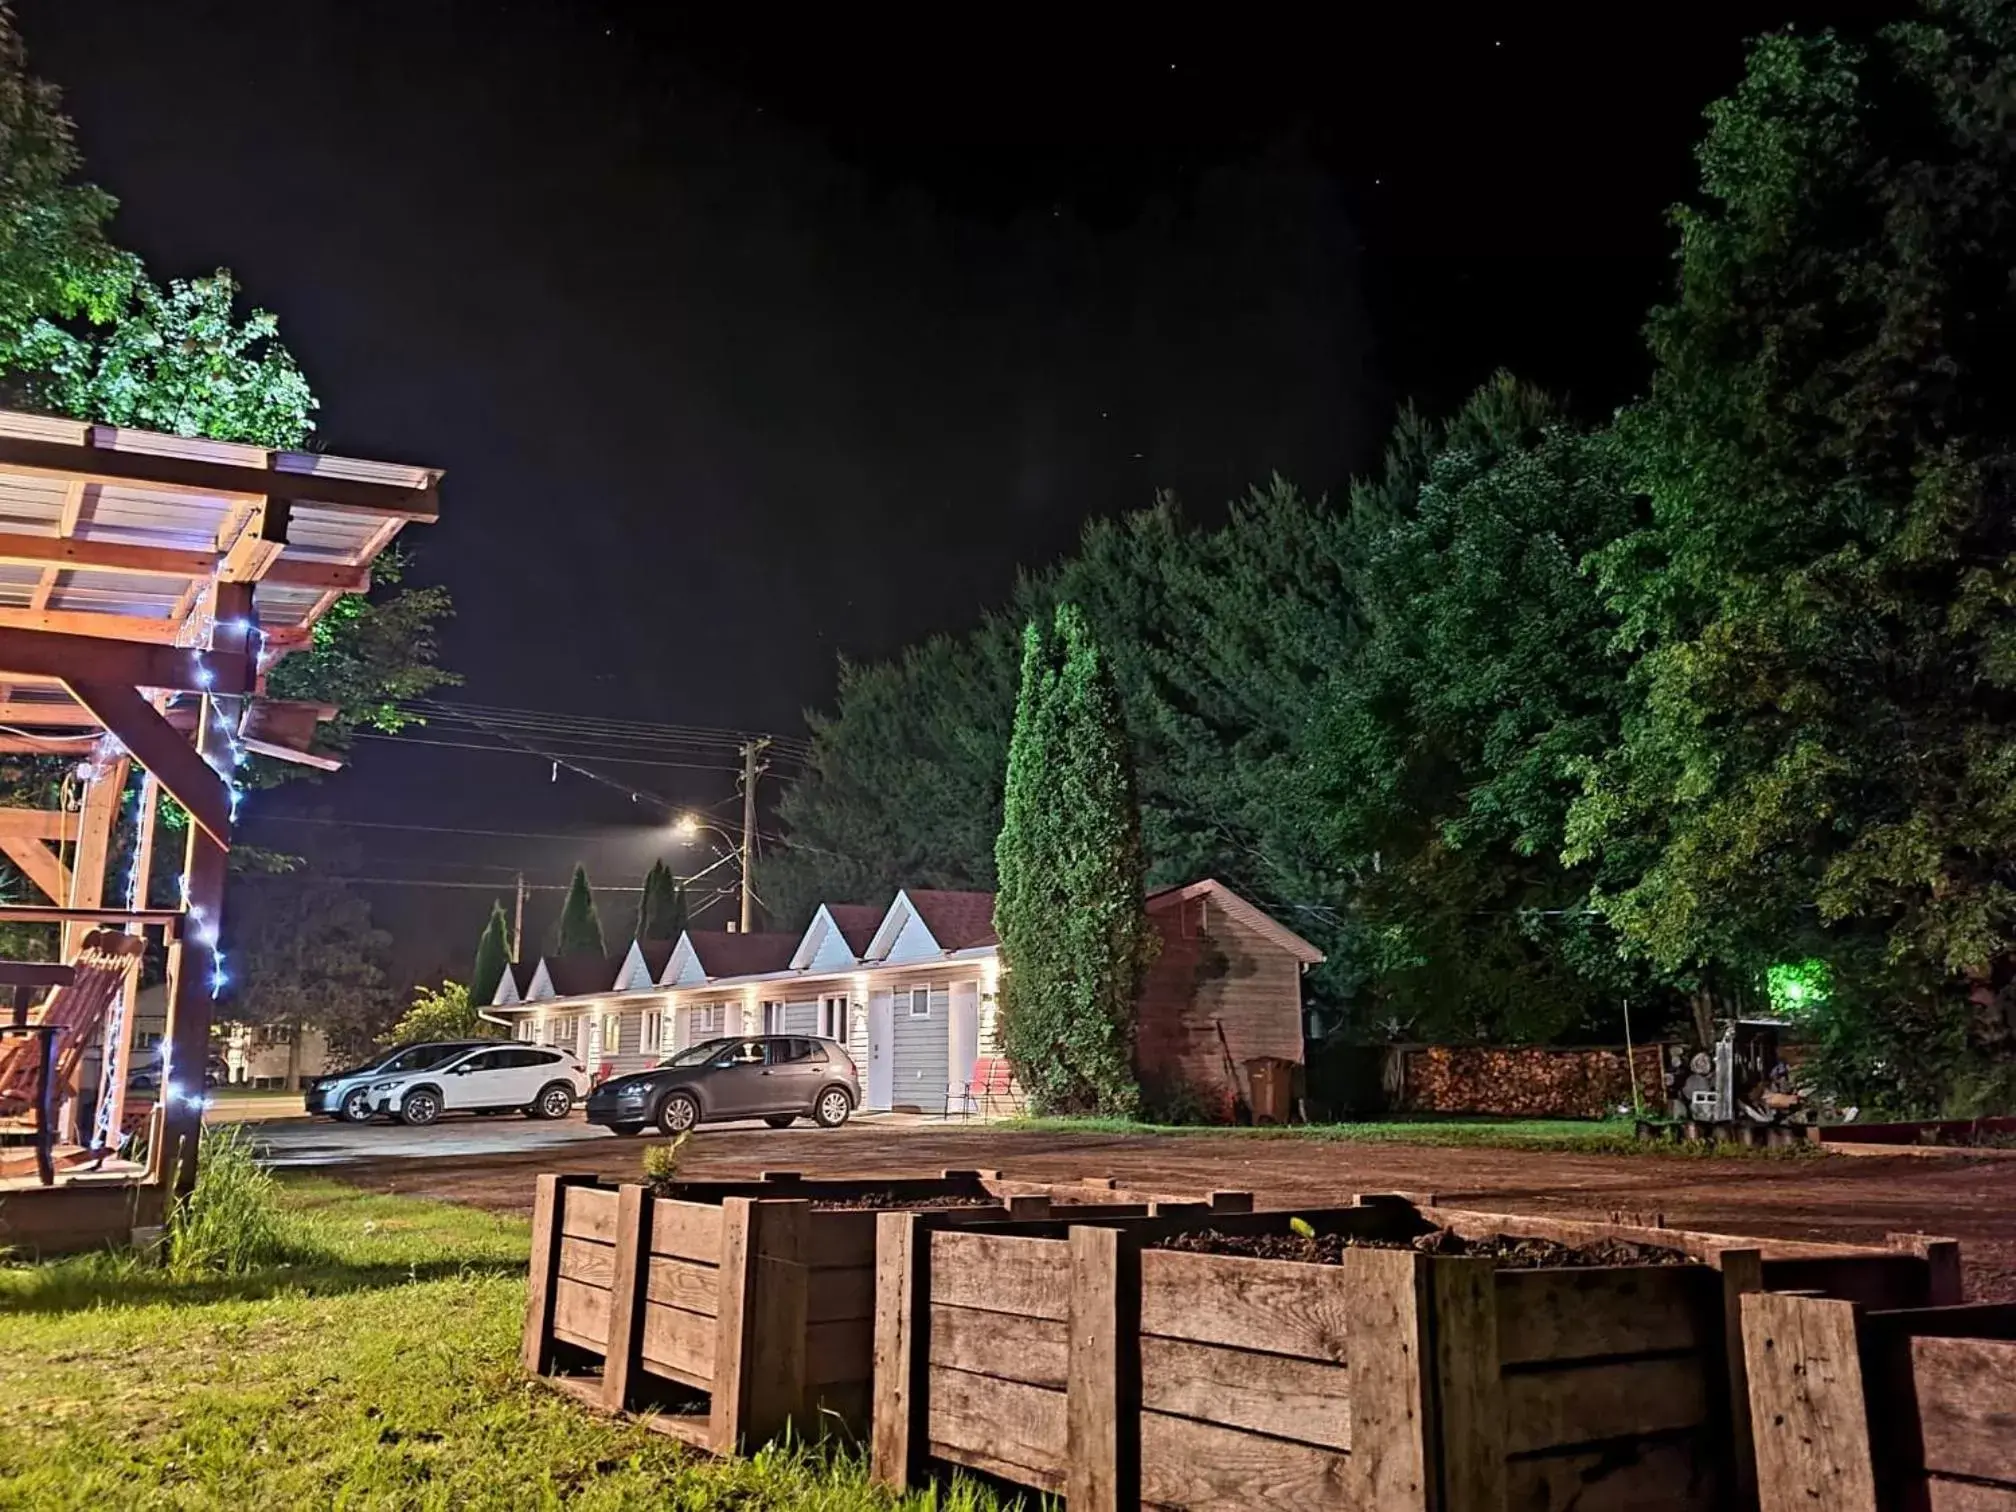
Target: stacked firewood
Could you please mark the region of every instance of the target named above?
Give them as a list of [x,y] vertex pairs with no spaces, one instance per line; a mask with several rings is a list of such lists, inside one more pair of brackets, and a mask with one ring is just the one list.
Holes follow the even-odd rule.
[[[1541,1047],[1433,1047],[1403,1048],[1404,1074],[1401,1109],[1409,1112],[1596,1119],[1630,1109],[1633,1102],[1630,1071],[1623,1048],[1560,1049]],[[1641,1093],[1656,1102],[1662,1097],[1663,1075],[1659,1045],[1635,1047]]]

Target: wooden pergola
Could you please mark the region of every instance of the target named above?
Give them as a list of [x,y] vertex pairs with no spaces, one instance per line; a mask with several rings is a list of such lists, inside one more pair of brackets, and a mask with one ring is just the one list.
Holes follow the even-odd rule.
[[[170,1188],[192,1178],[211,1025],[215,944],[236,801],[231,769],[246,752],[334,767],[308,749],[322,706],[266,700],[263,678],[283,655],[310,646],[316,623],[343,594],[367,591],[372,563],[406,524],[436,519],[439,470],[223,443],[0,410],[0,753],[71,756],[85,775],[83,802],[72,812],[0,807],[0,849],[48,902],[0,908],[0,920],[60,924],[65,959],[92,926],[162,931],[169,950],[166,1062],[192,1078],[182,1095],[166,1086],[151,1127],[148,1166],[109,1187],[105,1174],[0,1193],[0,1243],[50,1250],[104,1242],[159,1221]],[[145,877],[152,862],[160,791],[188,811],[182,908],[149,911],[145,897],[105,898],[119,804],[135,761],[145,770],[134,875]],[[120,1043],[109,1031],[104,1051],[116,1130],[133,1022],[129,990]]]

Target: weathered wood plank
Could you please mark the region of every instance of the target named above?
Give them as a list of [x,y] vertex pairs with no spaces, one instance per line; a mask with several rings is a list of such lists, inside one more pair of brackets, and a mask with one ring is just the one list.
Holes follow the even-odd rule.
[[1806,1512],[1825,1507],[1831,1512],[1877,1512],[1877,1495],[1864,1397],[1855,1305],[1845,1301],[1756,1293],[1742,1298],[1742,1325],[1756,1454],[1760,1512]]
[[1357,1508],[1413,1508],[1428,1505],[1431,1489],[1430,1447],[1434,1442],[1428,1371],[1433,1363],[1426,1258],[1410,1251],[1365,1249],[1348,1252],[1341,1269],[1353,1296],[1350,1478],[1353,1497],[1344,1504]]
[[649,1257],[646,1296],[650,1302],[712,1317],[717,1314],[720,1271],[718,1267],[654,1255]]
[[1890,1233],[1885,1240],[1891,1247],[1919,1258],[1926,1263],[1927,1277],[1926,1306],[1958,1306],[1964,1299],[1964,1284],[1960,1244],[1954,1239],[1915,1233]]
[[653,1205],[650,1251],[652,1255],[686,1260],[718,1266],[721,1262],[722,1209],[718,1206],[659,1198]]
[[1402,1506],[1406,1503],[1363,1503],[1352,1500],[1349,1455],[1156,1412],[1142,1412],[1140,1423],[1142,1473],[1141,1498],[1143,1505],[1186,1509],[1190,1512],[1245,1512],[1264,1507],[1279,1512],[1333,1512],[1338,1507]]
[[1721,1318],[1714,1304],[1720,1277],[1706,1266],[1662,1266],[1498,1271],[1496,1275],[1499,1361],[1505,1365],[1713,1347],[1719,1340]]
[[1111,1228],[1075,1227],[1069,1230],[1070,1276],[1067,1377],[1067,1502],[1077,1512],[1134,1512],[1140,1503],[1139,1368],[1140,1249],[1133,1235]]
[[928,1439],[925,1402],[932,1319],[928,1300],[929,1234],[915,1213],[878,1214],[870,1455],[871,1477],[882,1487],[902,1492],[923,1473]]
[[871,1374],[873,1353],[873,1324],[871,1319],[863,1318],[812,1324],[805,1326],[805,1378],[809,1387],[857,1380],[866,1381]]
[[1068,1325],[1059,1321],[965,1308],[932,1306],[930,1318],[930,1363],[1060,1391],[1067,1385]]
[[625,1410],[631,1405],[631,1381],[641,1350],[645,1303],[645,1213],[650,1199],[642,1185],[626,1184],[619,1189],[617,1241],[613,1251],[610,1290],[610,1318],[603,1376],[605,1408],[616,1413]]
[[1523,1454],[1611,1439],[1638,1438],[1702,1426],[1710,1422],[1709,1383],[1702,1355],[1583,1365],[1562,1370],[1521,1371],[1502,1378],[1505,1453]]
[[814,1270],[837,1270],[871,1267],[875,1262],[877,1212],[870,1210],[825,1210],[811,1213],[807,1249],[807,1262]]
[[928,1456],[972,1469],[1002,1481],[1029,1486],[1052,1495],[1061,1495],[1065,1478],[1062,1466],[1040,1467],[1021,1466],[969,1446],[934,1441],[928,1444]]
[[1347,1323],[1353,1308],[1352,1289],[1343,1267],[1151,1250],[1142,1252],[1141,1328],[1144,1334],[1342,1363],[1346,1361]]
[[875,1272],[871,1265],[836,1269],[813,1268],[809,1279],[807,1309],[808,1322],[817,1323],[872,1318],[874,1310]]
[[1506,1506],[1530,1512],[1723,1512],[1732,1505],[1721,1480],[1720,1457],[1710,1437],[1689,1435],[1682,1438],[1621,1445],[1513,1461],[1506,1466]]
[[732,1197],[723,1201],[722,1258],[717,1305],[713,1408],[714,1441],[718,1453],[750,1452],[777,1437],[804,1407],[806,1352],[805,1308],[809,1274],[803,1262],[810,1202]]
[[1429,1261],[1428,1285],[1433,1307],[1435,1431],[1429,1442],[1439,1442],[1444,1505],[1453,1509],[1484,1509],[1499,1506],[1507,1444],[1507,1409],[1503,1393],[1510,1383],[1502,1380],[1497,1357],[1496,1268],[1491,1259],[1435,1258]]
[[703,1390],[712,1390],[716,1342],[716,1324],[713,1318],[667,1306],[646,1302],[640,1351],[644,1368]]
[[1867,1254],[1773,1259],[1767,1254],[1763,1266],[1764,1287],[1775,1292],[1806,1291],[1834,1299],[1852,1301],[1872,1310],[1924,1306],[1929,1302],[1930,1273],[1927,1262],[1912,1254],[1871,1252]]
[[559,1274],[567,1279],[608,1290],[612,1284],[616,1251],[614,1245],[585,1239],[563,1238],[560,1249]]
[[1719,1352],[1722,1370],[1721,1389],[1716,1398],[1718,1409],[1727,1416],[1730,1427],[1730,1465],[1737,1505],[1747,1509],[1756,1506],[1757,1488],[1756,1448],[1742,1318],[1744,1296],[1764,1290],[1762,1248],[1727,1248],[1717,1257],[1721,1280],[1721,1335]]
[[1909,1351],[1924,1453],[1923,1466],[1927,1472],[2016,1485],[2016,1343],[1958,1338],[1913,1338]]
[[1925,1512],[2016,1512],[2016,1487],[1985,1486],[1974,1483],[1947,1480],[1939,1477],[1927,1477],[1923,1486]]
[[1339,1450],[1351,1448],[1351,1377],[1344,1366],[1150,1336],[1141,1339],[1141,1391],[1143,1408]]
[[542,1174],[536,1179],[526,1311],[521,1336],[521,1363],[527,1374],[545,1374],[551,1359],[550,1343],[562,1232],[559,1220],[562,1178],[556,1174]]
[[1069,1257],[1067,1244],[1058,1240],[974,1234],[948,1230],[930,1232],[929,1286],[933,1302],[1065,1321],[1068,1313]]
[[567,1342],[600,1352],[607,1347],[611,1295],[608,1290],[557,1277],[554,1288],[554,1333],[564,1335]]
[[562,1227],[565,1237],[592,1240],[605,1244],[613,1244],[616,1234],[618,1193],[600,1186],[567,1186],[562,1212]]
[[[1018,1470],[1062,1478],[1065,1467],[1067,1437],[1066,1394],[957,1370],[933,1367],[928,1370],[928,1436],[936,1453],[939,1444],[986,1455]],[[1012,1477],[1027,1482],[1026,1474]]]

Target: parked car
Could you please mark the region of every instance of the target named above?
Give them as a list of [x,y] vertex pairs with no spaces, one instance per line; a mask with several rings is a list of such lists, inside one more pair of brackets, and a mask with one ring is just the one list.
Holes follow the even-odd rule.
[[780,1129],[807,1115],[824,1128],[844,1125],[861,1096],[856,1067],[844,1048],[832,1040],[798,1036],[759,1036],[713,1039],[689,1048],[649,1071],[613,1078],[597,1087],[586,1103],[586,1120],[628,1137],[652,1125],[667,1133],[682,1132],[701,1123],[758,1117]]
[[426,1068],[374,1079],[369,1088],[373,1112],[416,1126],[427,1125],[449,1112],[492,1113],[517,1109],[529,1117],[545,1119],[564,1118],[588,1091],[591,1079],[580,1061],[568,1051],[516,1043],[487,1045]]
[[373,1116],[371,1089],[374,1081],[393,1075],[430,1069],[471,1050],[496,1043],[480,1040],[415,1043],[384,1052],[370,1062],[313,1079],[304,1085],[305,1111],[352,1123],[368,1122]]
[[[146,1053],[147,1058],[135,1064],[128,1077],[128,1090],[149,1093],[158,1092],[163,1061],[160,1052],[157,1048]],[[206,1062],[204,1074],[205,1089],[214,1089],[226,1083],[227,1069],[221,1057],[211,1056]]]

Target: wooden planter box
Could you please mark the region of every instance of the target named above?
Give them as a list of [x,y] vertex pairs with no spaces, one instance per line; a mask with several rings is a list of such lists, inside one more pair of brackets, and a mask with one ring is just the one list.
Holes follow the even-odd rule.
[[1768,1294],[1743,1298],[1743,1332],[1762,1512],[2012,1512],[2016,1507],[2016,1304],[1871,1310],[1851,1301]]
[[1690,1251],[1707,1263],[1523,1270],[1399,1249],[1349,1250],[1341,1267],[1147,1249],[1142,1243],[1185,1228],[1285,1234],[1290,1213],[1072,1225],[1063,1239],[1022,1225],[961,1232],[930,1214],[885,1214],[879,1219],[873,1455],[876,1477],[888,1485],[917,1485],[935,1458],[1064,1497],[1073,1509],[1365,1508],[1386,1512],[1595,1512],[1602,1508],[1724,1510],[1749,1497],[1740,1349],[1731,1352],[1737,1294],[1776,1285],[1924,1303],[1957,1279],[1957,1251],[1945,1240],[1907,1249],[1783,1246],[1661,1229],[1462,1212],[1383,1197],[1301,1216],[1320,1232],[1401,1239],[1446,1226],[1469,1236],[1501,1233],[1580,1244],[1611,1237]]
[[543,1175],[538,1180],[523,1358],[526,1370],[604,1410],[649,1412],[649,1425],[713,1452],[734,1452],[766,1442],[791,1422],[805,1436],[835,1430],[865,1433],[869,1418],[876,1210],[819,1208],[815,1203],[886,1196],[917,1202],[950,1195],[988,1198],[986,1205],[931,1210],[945,1226],[1043,1218],[1054,1210],[1097,1219],[1171,1211],[1251,1211],[1251,1194],[1223,1193],[1193,1203],[1120,1191],[1110,1181],[1053,1184],[1003,1182],[992,1172],[950,1171],[933,1178],[825,1181],[780,1171],[753,1182],[680,1182],[669,1196],[654,1196],[642,1186],[601,1187],[590,1177]]

